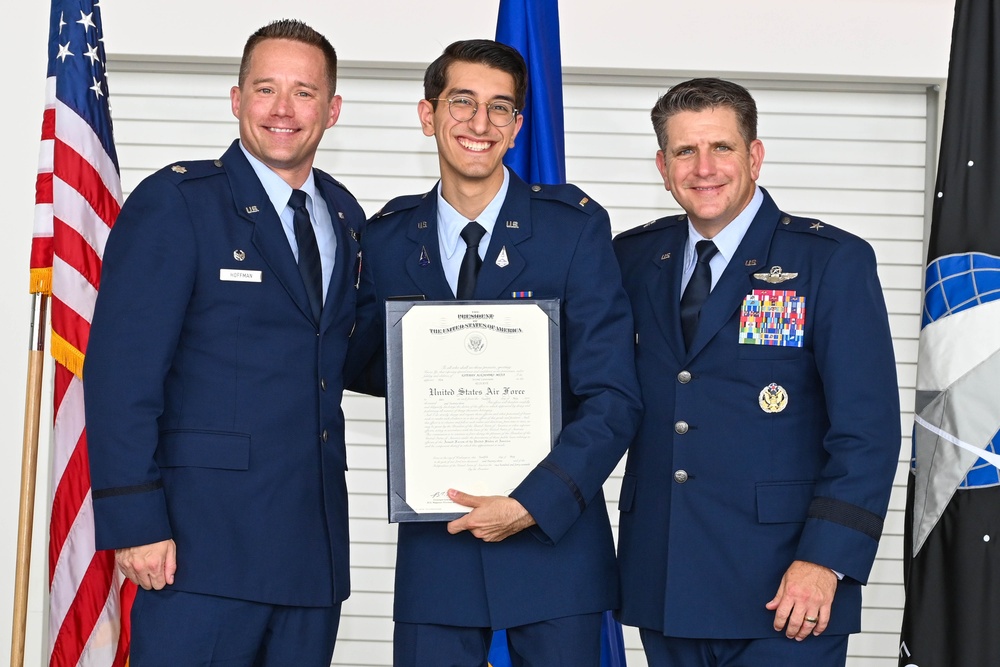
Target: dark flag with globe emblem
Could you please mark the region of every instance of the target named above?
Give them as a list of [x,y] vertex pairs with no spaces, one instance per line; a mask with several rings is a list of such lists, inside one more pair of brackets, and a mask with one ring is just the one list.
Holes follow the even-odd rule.
[[919,351],[913,444],[914,459],[908,487],[904,574],[906,598],[900,644],[899,667],[993,667],[1000,664],[1000,636],[995,625],[1000,616],[1000,595],[996,583],[1000,575],[1000,299],[1000,4],[990,0],[957,0],[941,147],[924,286],[925,293]]

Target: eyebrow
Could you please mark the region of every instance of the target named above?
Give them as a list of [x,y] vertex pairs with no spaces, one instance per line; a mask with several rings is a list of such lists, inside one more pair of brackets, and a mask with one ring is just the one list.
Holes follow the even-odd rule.
[[[303,81],[294,81],[294,87],[303,87],[312,90],[319,90],[319,86],[315,84]],[[251,85],[257,85],[267,83],[276,83],[276,79],[273,77],[263,77],[251,81]]]
[[[447,91],[447,95],[449,98],[457,95],[462,95],[476,98],[477,96],[476,92],[470,89],[462,89],[452,88]],[[514,103],[514,99],[512,95],[501,94],[493,97],[490,101],[504,100]]]

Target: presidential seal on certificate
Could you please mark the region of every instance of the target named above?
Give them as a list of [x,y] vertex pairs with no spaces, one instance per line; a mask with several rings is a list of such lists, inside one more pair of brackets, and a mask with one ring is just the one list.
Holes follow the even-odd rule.
[[471,510],[449,500],[447,490],[454,489],[476,495],[508,495],[549,452],[561,428],[559,321],[559,300],[463,301],[386,301],[389,522],[454,520]]

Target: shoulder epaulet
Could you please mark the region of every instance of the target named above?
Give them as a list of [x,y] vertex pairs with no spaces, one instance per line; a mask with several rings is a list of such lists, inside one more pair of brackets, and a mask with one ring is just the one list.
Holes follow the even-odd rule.
[[160,173],[165,174],[176,181],[180,181],[220,174],[224,173],[223,168],[223,163],[221,159],[213,160],[201,160],[177,162],[167,166],[160,170]]
[[641,234],[648,232],[656,231],[679,224],[686,224],[686,215],[683,214],[679,215],[673,215],[650,221],[642,225],[627,230],[617,235],[616,238],[624,238]]
[[411,209],[416,207],[432,193],[424,193],[422,194],[400,196],[393,199],[388,202],[372,216],[369,222],[373,222],[392,215],[394,213]]
[[791,215],[781,212],[779,220],[778,228],[793,232],[809,234],[837,241],[844,241],[856,236],[837,227],[816,219]]
[[572,184],[531,184],[529,188],[533,198],[560,202],[581,211],[592,213],[598,209],[600,205],[583,192],[580,188]]
[[332,184],[345,191],[345,192],[353,197],[353,195],[347,187],[340,181],[329,174],[319,169],[315,169],[314,172],[318,177]]

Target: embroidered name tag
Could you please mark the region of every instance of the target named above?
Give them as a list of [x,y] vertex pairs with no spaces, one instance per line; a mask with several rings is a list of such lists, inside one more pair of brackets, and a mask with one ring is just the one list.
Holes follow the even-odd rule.
[[262,271],[258,270],[226,269],[220,269],[220,281],[250,282],[258,283],[262,282]]
[[802,347],[806,315],[805,298],[797,296],[794,290],[754,290],[744,298],[741,309],[739,344]]

